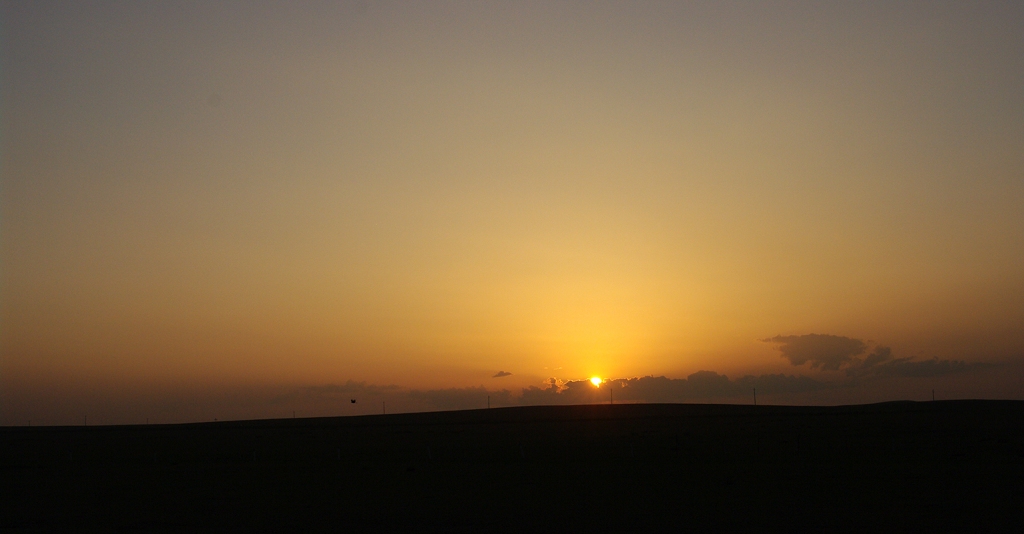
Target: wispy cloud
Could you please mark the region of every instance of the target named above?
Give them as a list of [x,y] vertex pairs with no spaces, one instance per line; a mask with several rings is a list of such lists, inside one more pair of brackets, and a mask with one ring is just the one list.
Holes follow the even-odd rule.
[[495,375],[492,376],[492,378],[499,378],[509,376],[513,375],[512,374],[511,372],[502,371],[498,371]]

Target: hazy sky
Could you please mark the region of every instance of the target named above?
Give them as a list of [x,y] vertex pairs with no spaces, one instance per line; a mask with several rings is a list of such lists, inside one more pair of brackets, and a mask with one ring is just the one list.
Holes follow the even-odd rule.
[[91,421],[132,422],[161,405],[164,419],[279,415],[297,391],[358,391],[378,395],[507,392],[509,404],[524,400],[523,387],[557,392],[588,376],[685,378],[702,369],[724,375],[745,392],[741,377],[785,374],[829,384],[810,396],[778,397],[778,402],[846,402],[921,397],[937,383],[953,396],[1024,399],[1024,5],[1019,2],[80,2],[1,2],[1,317],[0,424],[67,423],[92,410]]

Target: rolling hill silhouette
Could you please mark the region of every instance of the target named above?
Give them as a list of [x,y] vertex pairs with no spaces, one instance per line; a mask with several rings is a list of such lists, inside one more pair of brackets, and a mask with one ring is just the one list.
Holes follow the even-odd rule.
[[900,402],[859,406],[811,407],[653,404],[550,406],[354,417],[98,427],[9,427],[0,429],[1,529],[17,533],[89,527],[120,531],[290,530],[397,529],[416,532],[620,529],[625,531],[710,529],[851,531],[880,530],[1019,531],[1024,522],[1018,506],[1024,496],[1024,401],[942,401],[926,403]]

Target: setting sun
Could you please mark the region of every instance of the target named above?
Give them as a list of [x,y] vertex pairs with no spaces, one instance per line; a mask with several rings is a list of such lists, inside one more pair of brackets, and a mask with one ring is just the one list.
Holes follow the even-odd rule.
[[603,380],[599,377],[592,377],[590,380],[593,385],[599,387]]

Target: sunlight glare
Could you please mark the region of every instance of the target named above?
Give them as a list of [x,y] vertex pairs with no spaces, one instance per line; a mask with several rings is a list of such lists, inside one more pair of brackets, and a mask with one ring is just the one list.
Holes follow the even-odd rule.
[[594,386],[599,387],[603,380],[599,377],[592,377],[590,380]]

